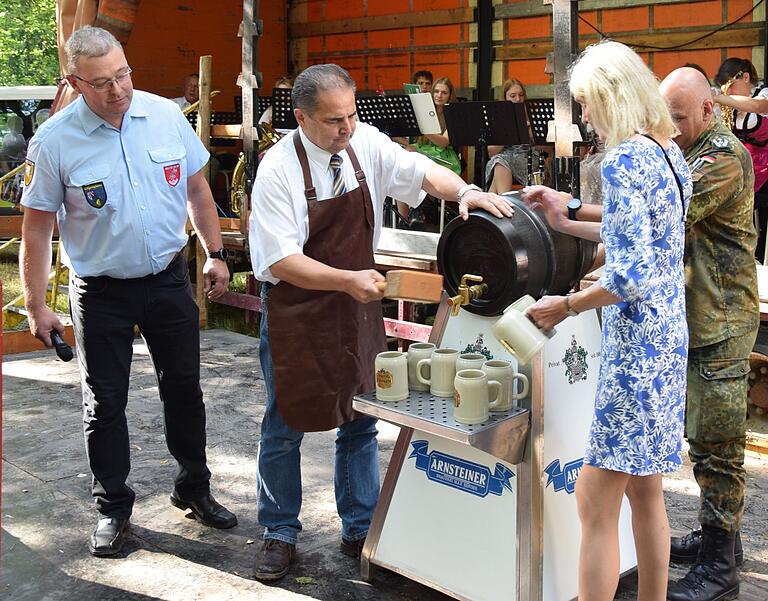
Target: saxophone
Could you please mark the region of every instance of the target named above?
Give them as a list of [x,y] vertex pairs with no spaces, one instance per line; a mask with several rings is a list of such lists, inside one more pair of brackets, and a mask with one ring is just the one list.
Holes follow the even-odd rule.
[[[734,124],[733,107],[721,104],[721,118],[724,124],[729,130],[733,130]],[[723,84],[720,88],[723,95],[727,95],[729,90],[733,83],[744,74],[740,72],[736,74]]]

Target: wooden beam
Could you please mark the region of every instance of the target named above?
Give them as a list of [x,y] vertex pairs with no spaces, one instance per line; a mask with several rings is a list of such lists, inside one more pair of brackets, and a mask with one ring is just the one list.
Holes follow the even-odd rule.
[[[579,5],[579,12],[585,12],[595,10],[635,7],[708,1],[709,0],[580,0]],[[552,14],[552,9],[550,4],[545,5],[539,1],[533,2],[523,2],[512,4],[502,4],[495,6],[494,15],[495,19],[531,17]]]
[[430,27],[474,22],[474,8],[458,8],[456,9],[434,10],[418,12],[366,17],[362,18],[306,23],[297,21],[293,18],[289,23],[289,39],[293,40],[297,38],[344,33],[349,33],[418,27]]
[[[746,26],[718,32],[681,48],[670,48],[670,50],[685,50],[757,46],[763,44],[765,39],[765,29],[763,24]],[[650,33],[611,34],[611,38],[642,51],[654,45],[653,51],[660,52],[669,47],[676,46],[695,39],[709,30],[697,31],[692,29],[684,31],[669,31]],[[553,50],[552,40],[546,39],[538,41],[528,41],[495,48],[495,61],[519,60],[545,57],[547,53]],[[580,36],[580,45],[583,47],[599,40],[597,35]]]
[[[21,213],[17,215],[6,215],[0,216],[0,240],[11,238],[16,238],[21,237],[23,216]],[[54,237],[58,237],[58,226],[56,221],[54,224]]]
[[746,437],[746,449],[764,457],[768,456],[768,436],[759,432],[748,431]]
[[219,221],[220,228],[222,232],[239,232],[239,218],[221,218],[220,216]]
[[12,238],[21,236],[23,215],[19,214],[20,215],[9,215],[0,217],[0,239]]
[[[32,335],[29,330],[6,330],[2,332],[2,355],[5,356],[18,353],[47,350],[43,343]],[[70,324],[69,326],[65,326],[64,341],[74,348],[75,342],[73,329]],[[56,352],[52,349],[48,349],[54,356]]]

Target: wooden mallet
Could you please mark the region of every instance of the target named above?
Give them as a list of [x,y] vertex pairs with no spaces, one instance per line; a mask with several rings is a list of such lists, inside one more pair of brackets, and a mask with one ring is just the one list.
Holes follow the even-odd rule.
[[391,270],[386,273],[386,282],[376,282],[377,287],[384,292],[384,296],[388,298],[423,303],[436,303],[440,302],[443,286],[443,277],[438,274],[407,270]]

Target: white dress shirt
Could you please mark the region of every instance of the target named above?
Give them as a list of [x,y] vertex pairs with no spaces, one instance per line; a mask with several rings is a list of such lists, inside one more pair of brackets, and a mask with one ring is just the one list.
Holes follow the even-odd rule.
[[[271,148],[259,165],[252,193],[252,210],[250,218],[249,245],[254,276],[261,281],[279,282],[271,273],[270,266],[288,256],[302,253],[309,234],[308,212],[301,167],[294,146],[292,135],[287,135]],[[358,122],[351,143],[366,178],[373,202],[375,227],[372,251],[376,248],[381,230],[384,198],[391,196],[412,206],[418,206],[425,173],[431,162],[427,157],[415,152],[408,152],[374,127]],[[307,154],[314,187],[320,200],[331,197],[333,178],[329,169],[331,154],[314,145],[299,127],[301,139]],[[337,153],[343,158],[342,170],[347,192],[357,188],[358,184],[347,151]]]
[[179,97],[173,98],[171,100],[177,104],[182,111],[191,105],[191,103],[183,96]]

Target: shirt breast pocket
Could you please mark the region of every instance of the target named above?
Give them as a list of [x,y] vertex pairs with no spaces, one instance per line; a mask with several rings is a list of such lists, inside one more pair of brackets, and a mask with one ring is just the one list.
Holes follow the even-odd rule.
[[168,190],[176,188],[180,182],[186,180],[187,175],[186,160],[186,150],[182,144],[169,144],[164,146],[148,150],[149,156],[151,160],[151,168],[153,171],[156,182],[160,190]]
[[[113,211],[118,193],[110,165],[105,163],[91,163],[86,166],[75,169],[70,173],[67,183],[69,190],[69,198],[73,199],[78,206],[82,206],[84,210]],[[77,200],[82,199],[82,204]]]

